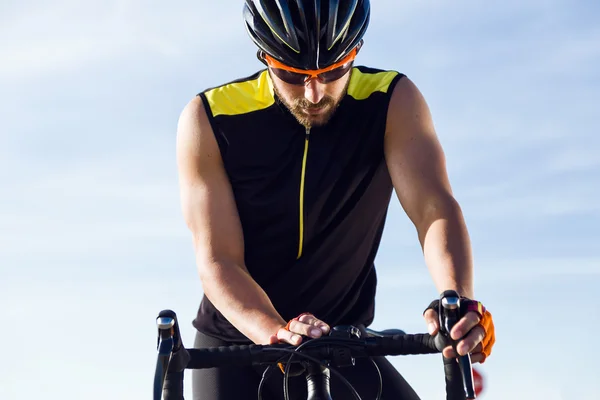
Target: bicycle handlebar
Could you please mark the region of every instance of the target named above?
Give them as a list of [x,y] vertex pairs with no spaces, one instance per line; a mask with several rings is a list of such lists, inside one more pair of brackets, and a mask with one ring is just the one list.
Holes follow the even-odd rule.
[[[329,369],[338,374],[332,367],[342,367],[354,364],[354,359],[378,356],[388,356],[430,354],[440,353],[448,343],[444,332],[449,332],[457,318],[440,317],[443,324],[439,333],[434,336],[427,334],[397,334],[389,336],[375,336],[359,337],[357,328],[350,326],[337,326],[332,329],[329,336],[313,339],[306,338],[301,345],[297,347],[287,344],[261,345],[237,345],[197,349],[195,348],[186,349],[182,342],[176,315],[172,310],[162,310],[157,319],[159,332],[158,345],[158,358],[156,367],[154,387],[154,400],[183,400],[183,381],[185,369],[198,369],[235,366],[239,367],[255,365],[275,365],[280,362],[289,363],[299,363],[308,359]],[[459,362],[443,357],[446,386],[447,400],[475,399],[471,361],[468,355],[459,358]],[[440,305],[440,312],[453,301],[445,301],[444,291]],[[286,356],[290,358],[282,361]]]
[[[376,356],[414,355],[439,353],[440,351],[435,347],[434,338],[427,334],[417,334],[389,337],[369,337],[362,339],[346,339],[326,336],[321,338],[305,340],[307,346],[302,353],[316,359],[325,360],[336,360],[339,355],[335,352],[340,345],[349,350],[349,356],[356,358],[362,358]],[[218,367],[227,367],[234,366],[241,367],[259,364],[277,364],[281,358],[289,354],[296,347],[286,344],[277,344],[275,345],[237,345],[197,349],[186,349],[191,358],[185,369],[200,369]]]

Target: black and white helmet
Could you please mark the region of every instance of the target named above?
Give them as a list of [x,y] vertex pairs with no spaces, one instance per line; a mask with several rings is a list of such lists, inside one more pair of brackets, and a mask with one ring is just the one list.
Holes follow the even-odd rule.
[[248,33],[259,49],[288,66],[303,69],[320,69],[331,65],[343,58],[361,42],[369,23],[370,15],[370,0],[246,0],[243,13]]

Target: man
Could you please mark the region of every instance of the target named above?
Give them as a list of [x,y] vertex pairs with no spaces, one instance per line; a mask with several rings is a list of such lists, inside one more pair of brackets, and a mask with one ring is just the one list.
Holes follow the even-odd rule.
[[[455,290],[462,296],[473,299],[472,263],[469,239],[459,204],[454,200],[447,176],[443,152],[436,137],[428,107],[416,86],[402,73],[353,66],[370,19],[369,0],[245,0],[244,14],[247,30],[267,68],[253,75],[200,93],[183,109],[178,126],[177,153],[183,213],[193,236],[198,269],[204,293],[194,324],[198,331],[195,346],[200,347],[246,343],[269,344],[280,342],[298,345],[304,337],[316,338],[328,334],[333,325],[348,324],[366,327],[373,321],[376,278],[374,262],[393,190],[417,230],[427,266],[438,291]],[[262,371],[257,368],[194,370],[194,399],[255,399]],[[463,338],[457,349],[462,354],[471,353],[473,362],[483,362],[495,340],[490,312],[467,312],[452,333],[456,339]],[[376,359],[383,376],[383,399],[419,399],[416,393],[384,357]],[[364,378],[374,373],[368,362],[360,362],[354,367],[341,370],[365,399],[375,396],[378,381]],[[266,399],[281,399],[281,375],[269,381]],[[424,315],[430,334],[438,331],[437,313],[429,306]],[[332,397],[350,398],[346,388],[332,377]],[[306,399],[305,384],[299,377],[292,387],[295,399]],[[457,357],[450,347],[443,352],[448,357]]]

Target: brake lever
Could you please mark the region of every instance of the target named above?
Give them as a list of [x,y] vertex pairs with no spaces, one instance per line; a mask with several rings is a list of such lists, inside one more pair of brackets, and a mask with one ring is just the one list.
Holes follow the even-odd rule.
[[160,315],[157,319],[158,336],[157,343],[158,356],[155,373],[154,392],[154,400],[161,400],[162,398],[163,387],[175,345],[174,334],[175,318],[167,315]]
[[174,311],[166,309],[160,312],[157,318],[158,334],[158,357],[155,375],[155,383],[154,400],[161,400],[164,390],[168,389],[170,395],[179,391],[183,391],[183,383],[177,383],[182,379],[181,375],[187,366],[191,358],[189,353],[183,344],[178,322],[177,316]]
[[[460,297],[456,291],[448,290],[443,292],[440,298],[439,309],[440,327],[451,343],[453,348],[457,353],[456,346],[459,340],[453,340],[450,335],[451,330],[460,319]],[[470,354],[457,357],[461,373],[465,394],[467,399],[476,399],[472,366]]]

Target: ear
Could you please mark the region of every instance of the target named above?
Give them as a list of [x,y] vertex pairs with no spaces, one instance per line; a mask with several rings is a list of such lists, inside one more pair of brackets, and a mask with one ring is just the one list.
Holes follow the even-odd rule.
[[357,56],[360,51],[364,43],[364,41],[362,38],[356,47],[357,54]]
[[261,50],[259,49],[257,52],[257,56],[258,60],[262,62],[263,64],[267,65],[265,58],[265,53]]

